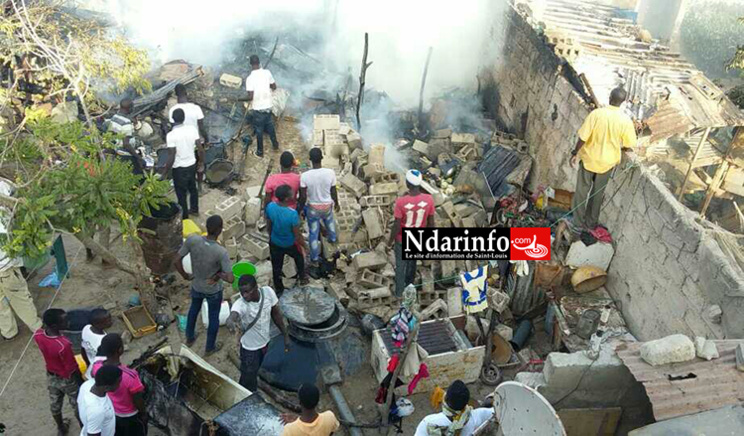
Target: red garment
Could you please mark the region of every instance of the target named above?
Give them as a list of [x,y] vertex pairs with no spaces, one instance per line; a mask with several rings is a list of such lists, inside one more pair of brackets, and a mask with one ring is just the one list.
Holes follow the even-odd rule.
[[414,377],[411,381],[408,386],[408,394],[411,395],[415,389],[419,381],[424,378],[428,378],[430,374],[429,374],[427,365],[425,363],[421,363],[418,373]]
[[388,363],[387,370],[390,373],[394,372],[396,368],[398,365],[400,357],[399,354],[394,354],[390,359]]
[[288,207],[295,209],[297,208],[297,199],[300,188],[300,175],[293,172],[288,173],[281,173],[270,175],[267,179],[264,188],[266,195],[271,195],[271,201],[279,203],[275,195],[275,192],[277,188],[283,185],[288,185],[292,190],[292,194],[291,198],[288,202]]
[[432,195],[421,193],[415,196],[406,195],[397,199],[394,210],[394,215],[395,219],[399,219],[401,223],[400,230],[396,237],[396,242],[402,242],[402,232],[404,228],[423,228],[427,226],[427,222],[429,217],[434,215],[435,211],[434,201]]
[[[120,364],[119,367],[122,371],[121,381],[118,389],[107,394],[112,402],[116,416],[127,417],[136,415],[138,412],[133,400],[133,396],[138,393],[143,392],[145,388],[141,381],[137,372],[127,367],[126,365]],[[103,361],[98,361],[93,364],[91,373],[94,377],[103,364]]]
[[609,232],[604,226],[598,226],[589,232],[592,236],[600,242],[607,243],[612,243],[612,238]]
[[60,377],[68,380],[79,368],[73,352],[72,345],[69,339],[62,335],[56,336],[50,336],[46,334],[45,330],[42,328],[35,332],[33,338],[39,348],[45,361],[47,371]]

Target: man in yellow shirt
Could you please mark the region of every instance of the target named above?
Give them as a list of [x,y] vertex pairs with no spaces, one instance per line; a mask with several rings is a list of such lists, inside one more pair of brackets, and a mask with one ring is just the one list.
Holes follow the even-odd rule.
[[340,428],[340,424],[332,411],[327,411],[319,414],[315,411],[319,401],[320,393],[317,387],[312,384],[304,384],[299,387],[298,394],[299,400],[302,411],[301,416],[286,414],[282,415],[282,419],[286,424],[283,431],[282,436],[330,436]]
[[611,91],[610,106],[597,109],[591,112],[584,122],[578,133],[579,139],[571,157],[571,164],[574,168],[580,159],[577,186],[573,198],[574,222],[578,227],[591,230],[597,226],[606,187],[622,157],[622,149],[631,149],[636,146],[637,138],[633,121],[623,111],[620,107],[627,97],[627,93],[621,86]]

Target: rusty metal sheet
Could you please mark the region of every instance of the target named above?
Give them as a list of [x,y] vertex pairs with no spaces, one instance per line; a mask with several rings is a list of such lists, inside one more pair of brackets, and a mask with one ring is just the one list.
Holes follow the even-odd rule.
[[652,405],[655,418],[659,421],[715,409],[726,406],[740,404],[744,401],[744,374],[735,369],[735,348],[742,341],[734,340],[715,340],[720,357],[709,362],[696,357],[693,361],[653,367],[640,358],[641,343],[623,343],[615,351],[634,376],[636,380],[643,384]]

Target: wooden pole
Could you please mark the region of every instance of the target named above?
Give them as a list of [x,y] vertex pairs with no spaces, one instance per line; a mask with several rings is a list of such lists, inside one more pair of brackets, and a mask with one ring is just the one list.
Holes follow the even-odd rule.
[[699,157],[705,143],[706,142],[711,131],[711,128],[707,128],[704,133],[700,141],[692,159],[690,162],[685,178],[679,190],[677,200],[681,201],[685,191],[686,186],[688,182],[694,168],[694,164]]
[[723,161],[718,167],[711,183],[706,190],[706,195],[699,215],[704,218],[707,211],[713,198],[723,182],[730,165],[729,163],[729,159],[733,151],[744,146],[744,127],[738,127],[724,157]]
[[419,104],[418,113],[419,133],[423,125],[423,116],[424,94],[425,88],[428,71],[433,49],[431,46],[428,50],[425,66],[422,78],[420,90],[420,97]]
[[360,86],[356,109],[357,129],[360,133],[362,128],[360,116],[360,110],[364,97],[364,91],[366,80],[366,72],[368,68],[372,65],[372,62],[367,63],[369,43],[369,37],[368,33],[365,33],[365,41],[364,48],[361,71],[359,80]]
[[279,37],[277,36],[271,53],[268,59],[263,68],[267,70],[272,61],[279,42]]
[[383,412],[381,417],[383,425],[387,426],[389,413],[392,405],[392,396],[395,389],[396,381],[406,360],[408,355],[412,348],[417,346],[416,342],[419,329],[421,323],[417,316],[417,322],[414,328],[407,338],[403,348],[399,351],[401,351],[400,359],[397,366],[394,371],[391,380],[390,385],[387,391],[383,405]]

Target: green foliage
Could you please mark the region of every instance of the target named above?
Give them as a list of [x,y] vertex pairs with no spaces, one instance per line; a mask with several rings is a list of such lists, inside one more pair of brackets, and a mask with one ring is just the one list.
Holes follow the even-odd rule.
[[737,47],[744,45],[744,33],[736,17],[744,16],[744,4],[733,4],[728,2],[710,1],[703,5],[691,5],[683,21],[681,31],[681,44],[683,54],[707,75],[713,78],[720,78],[733,74],[728,71],[731,65],[730,61],[737,51]]
[[[99,228],[118,224],[124,238],[137,238],[137,226],[142,217],[166,202],[169,185],[154,175],[147,175],[142,185],[132,171],[131,166],[121,160],[109,157],[102,161],[100,157],[105,149],[114,147],[112,135],[90,134],[80,122],[63,125],[54,124],[46,118],[40,118],[29,123],[29,130],[34,134],[24,138],[26,148],[33,144],[43,159],[39,163],[39,172],[27,180],[17,180],[22,186],[15,195],[19,200],[11,225],[11,236],[4,249],[14,256],[27,256],[34,258],[49,249],[55,229],[75,234],[91,235]],[[50,160],[57,162],[49,165],[43,163]]]
[[[734,56],[727,65],[727,70],[736,69],[744,70],[744,45],[739,45]],[[744,17],[739,17],[739,23],[744,25]],[[740,107],[744,107],[740,103],[739,105]],[[742,33],[744,33],[744,29],[742,29]]]

